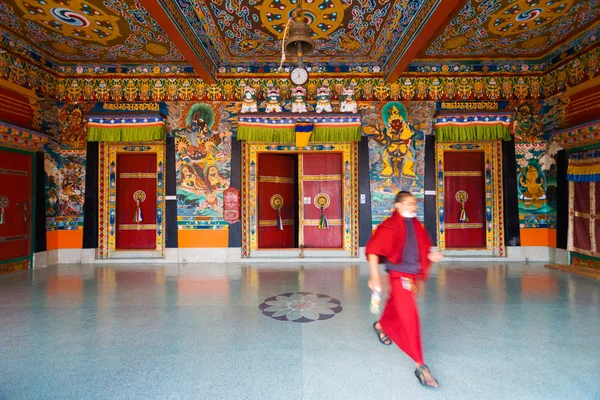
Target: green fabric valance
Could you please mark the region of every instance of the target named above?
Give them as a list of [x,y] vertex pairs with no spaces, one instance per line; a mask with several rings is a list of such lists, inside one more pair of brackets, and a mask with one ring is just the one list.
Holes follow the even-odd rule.
[[165,123],[163,117],[151,117],[121,118],[91,117],[88,121],[88,141],[129,142],[151,141],[166,140],[166,136]]
[[277,143],[291,143],[298,139],[296,133],[303,134],[310,134],[309,142],[340,142],[361,141],[361,123],[360,116],[352,115],[332,115],[306,116],[301,115],[293,116],[287,116],[240,116],[238,120],[237,136],[238,140],[244,140]]
[[511,119],[509,115],[501,114],[494,115],[487,114],[485,115],[470,115],[440,116],[436,118],[434,125],[437,142],[482,141],[486,141],[502,139],[507,141],[511,140],[510,123]]
[[510,128],[501,125],[483,126],[473,125],[475,126],[466,126],[460,127],[456,126],[438,127],[436,129],[436,138],[438,142],[447,142],[474,141],[481,141],[496,140],[500,139],[508,141],[511,140]]

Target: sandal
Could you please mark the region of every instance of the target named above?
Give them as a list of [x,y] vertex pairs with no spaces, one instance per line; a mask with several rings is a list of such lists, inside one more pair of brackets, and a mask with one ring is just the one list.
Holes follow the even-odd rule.
[[392,344],[392,342],[390,338],[384,333],[382,329],[378,329],[376,326],[378,323],[378,321],[373,324],[373,328],[376,332],[379,340],[381,344],[388,345],[388,346]]
[[433,388],[439,388],[439,385],[436,379],[434,378],[429,369],[426,365],[422,365],[415,370],[415,374],[422,386]]

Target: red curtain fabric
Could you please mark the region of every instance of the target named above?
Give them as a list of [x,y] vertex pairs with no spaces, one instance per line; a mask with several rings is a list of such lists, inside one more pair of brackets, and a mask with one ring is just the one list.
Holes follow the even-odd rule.
[[570,220],[569,229],[569,250],[572,251],[592,256],[598,256],[598,250],[600,247],[600,220],[595,216],[600,208],[600,194],[598,190],[600,183],[594,182],[576,182],[570,181],[570,209],[569,216]]

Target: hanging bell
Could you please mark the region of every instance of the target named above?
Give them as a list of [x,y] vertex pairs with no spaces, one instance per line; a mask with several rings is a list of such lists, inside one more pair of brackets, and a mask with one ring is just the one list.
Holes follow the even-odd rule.
[[310,29],[303,19],[294,18],[290,24],[289,34],[285,44],[285,50],[290,55],[297,55],[300,57],[304,55],[312,53],[314,48],[313,41],[312,43]]

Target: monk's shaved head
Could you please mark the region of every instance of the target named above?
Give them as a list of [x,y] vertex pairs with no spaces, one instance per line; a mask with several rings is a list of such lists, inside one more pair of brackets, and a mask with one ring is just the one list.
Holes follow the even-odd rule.
[[398,192],[395,198],[395,203],[401,203],[409,198],[415,197],[409,192],[407,191],[401,191],[399,192]]

